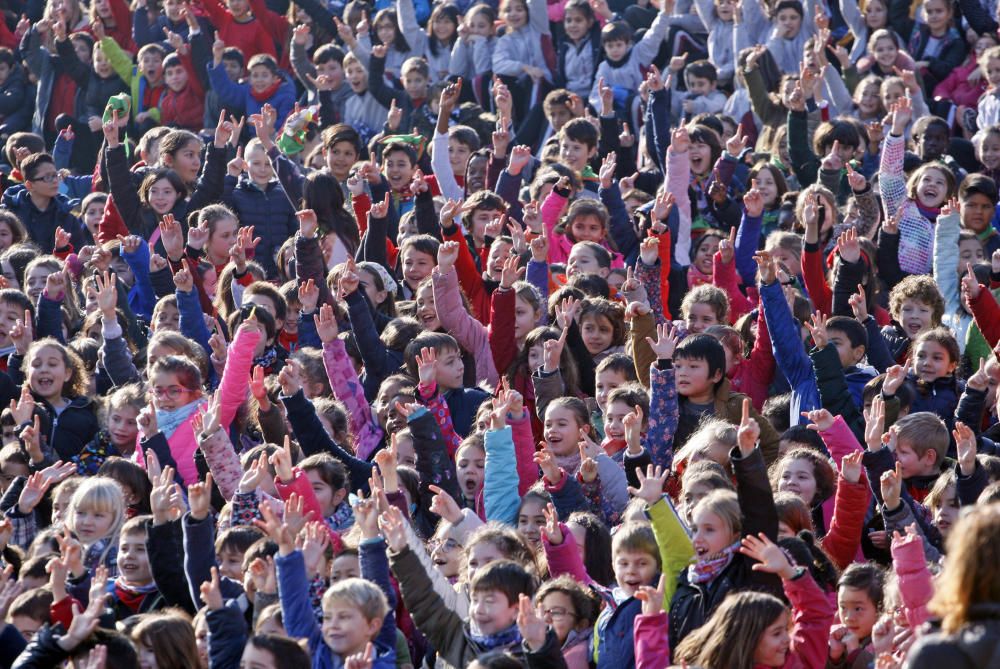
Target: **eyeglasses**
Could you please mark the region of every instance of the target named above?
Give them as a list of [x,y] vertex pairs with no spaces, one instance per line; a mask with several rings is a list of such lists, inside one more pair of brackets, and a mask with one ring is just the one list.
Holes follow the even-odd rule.
[[442,552],[449,553],[462,547],[456,540],[449,538],[443,541],[439,539],[431,539],[428,543],[428,547],[430,551],[433,551],[440,547]]
[[152,388],[152,393],[156,399],[162,399],[166,398],[172,400],[179,398],[183,394],[192,391],[185,387],[175,385],[166,388],[158,387]]
[[568,617],[577,618],[578,616],[574,613],[569,612],[567,609],[560,607],[554,607],[549,609],[545,609],[541,611],[542,615],[553,620],[560,620]]
[[42,176],[38,176],[28,179],[28,181],[42,181],[49,184],[57,182],[61,180],[61,174],[58,172],[54,172]]

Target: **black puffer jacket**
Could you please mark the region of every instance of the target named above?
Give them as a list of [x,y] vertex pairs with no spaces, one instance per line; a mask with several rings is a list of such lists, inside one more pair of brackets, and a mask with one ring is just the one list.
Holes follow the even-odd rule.
[[939,632],[923,636],[915,643],[907,658],[906,669],[939,669],[944,666],[950,669],[979,669],[989,667],[1000,667],[1000,603],[974,605],[971,609],[971,621],[954,635],[949,635]]

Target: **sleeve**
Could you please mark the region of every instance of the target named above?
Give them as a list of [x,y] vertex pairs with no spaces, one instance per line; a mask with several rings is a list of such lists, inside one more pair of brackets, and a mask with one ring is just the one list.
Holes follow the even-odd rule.
[[651,63],[658,53],[666,35],[669,21],[667,15],[661,11],[657,15],[652,24],[646,31],[642,38],[637,42],[633,48],[632,58],[636,58],[641,66],[646,67]]
[[396,594],[390,579],[390,571],[386,551],[386,545],[382,536],[372,539],[363,539],[360,544],[360,561],[361,577],[379,586],[386,598],[388,605],[388,611],[383,620],[382,626],[374,640],[375,644],[379,649],[379,663],[386,662],[390,659],[385,653],[394,653],[397,632],[395,619],[396,599]]
[[500,430],[491,429],[486,432],[485,439],[486,462],[483,495],[487,520],[496,520],[509,525],[516,524],[520,498],[517,493],[519,484],[515,459],[515,452],[511,428],[508,426]]
[[565,524],[560,523],[560,528],[564,539],[562,543],[557,545],[551,544],[546,536],[542,535],[542,544],[551,579],[565,574],[570,576],[579,583],[586,585],[591,585],[595,583],[586,570],[579,547]]
[[741,279],[744,286],[753,286],[756,282],[757,265],[753,258],[758,249],[763,221],[762,217],[751,217],[744,213],[737,231],[734,254],[734,261]]
[[918,630],[931,617],[927,607],[934,593],[934,586],[923,548],[923,539],[916,540],[893,541],[891,547],[894,568],[904,609],[904,614],[911,629]]
[[206,324],[197,290],[185,291],[177,289],[176,294],[178,309],[180,316],[180,330],[183,335],[198,343],[209,357],[213,353],[209,343],[211,335]]
[[[778,525],[778,517],[771,488],[767,476],[767,470],[762,451],[758,446],[747,458],[742,456],[738,447],[734,447],[731,452],[731,460],[735,474],[738,500],[744,516],[743,533],[755,535],[762,532],[773,541],[777,541]],[[771,590],[776,586],[777,576],[760,572],[752,572],[752,582]]]
[[651,393],[648,429],[643,439],[643,446],[650,454],[654,465],[661,466],[665,469],[670,469],[673,461],[673,439],[677,429],[679,418],[679,411],[676,387],[674,380],[674,370],[670,361],[662,360],[650,366],[650,381]]
[[284,626],[289,636],[307,639],[310,651],[315,653],[323,643],[321,630],[316,620],[309,597],[309,588],[304,559],[301,551],[296,550],[287,555],[275,555],[275,564],[277,573],[278,587]]
[[435,301],[442,327],[455,338],[463,349],[472,353],[477,358],[477,368],[481,363],[480,358],[485,355],[487,359],[487,378],[479,380],[494,386],[498,385],[499,377],[492,359],[487,328],[469,314],[462,303],[459,291],[457,273],[453,270],[443,275],[435,268],[432,277]]
[[664,609],[668,608],[675,592],[679,574],[688,566],[695,554],[691,540],[668,496],[662,496],[656,503],[648,507],[646,513],[651,522],[653,531],[661,557],[662,572],[666,577],[667,588],[664,597]]
[[347,411],[350,422],[351,431],[356,440],[356,451],[366,457],[374,452],[383,437],[382,430],[378,427],[364,394],[362,386],[347,353],[343,340],[336,339],[323,345],[323,362],[335,397],[343,403]]
[[688,152],[678,153],[671,148],[667,152],[667,159],[665,181],[668,191],[675,195],[675,209],[679,216],[679,221],[673,258],[678,265],[687,267],[690,263],[691,229],[692,224],[691,205],[689,194],[690,162]]
[[[131,85],[134,74],[133,65],[131,58],[128,54],[124,52],[114,39],[110,37],[104,37],[100,42],[102,50],[116,74],[128,85]],[[132,112],[134,118],[136,105],[133,105]]]
[[822,407],[844,420],[862,441],[864,437],[864,419],[856,405],[847,383],[839,357],[835,347],[828,345],[822,349],[813,349],[809,354],[812,364]]
[[885,138],[881,154],[879,184],[884,206],[884,210],[890,214],[895,214],[906,200],[905,176],[903,170],[905,147],[905,138],[901,136],[896,136],[890,133]]
[[762,309],[764,308],[777,366],[782,372],[792,388],[800,388],[807,385],[815,387],[815,376],[810,358],[806,353],[799,336],[800,330],[789,309],[779,283],[762,285],[760,289]]
[[184,553],[181,519],[157,525],[147,521],[146,526],[147,537],[146,542],[149,563],[154,583],[168,605],[177,606],[192,614],[197,610],[192,601],[185,576],[183,561],[176,558]]
[[671,665],[667,614],[664,610],[656,614],[640,614],[634,618],[633,627],[633,638],[636,669],[658,669]]
[[213,64],[208,67],[209,80],[212,88],[218,96],[221,104],[226,107],[241,108],[244,103],[245,93],[246,89],[244,85],[237,83],[231,81],[225,71],[225,67],[221,64],[217,66]]
[[463,200],[464,196],[463,189],[458,186],[449,158],[448,143],[448,133],[442,134],[435,130],[432,142],[432,150],[431,157],[432,169],[442,194],[447,199]]
[[261,336],[259,332],[254,332],[247,330],[239,330],[236,335],[229,349],[226,366],[222,376],[219,392],[220,414],[220,424],[227,429],[234,419],[239,408],[246,400],[253,359],[253,352]]
[[203,441],[199,437],[199,447],[203,454],[221,494],[226,501],[232,500],[244,472],[240,459],[233,447],[228,435],[228,430],[220,429]]
[[822,547],[838,569],[843,570],[853,562],[861,542],[861,537],[865,522],[865,516],[870,504],[870,492],[867,483],[863,480],[853,484],[839,476],[835,496],[833,517],[827,532],[821,541]]
[[528,7],[530,23],[531,27],[543,36],[550,35],[550,30],[549,23],[546,0],[528,0]]
[[393,363],[387,349],[379,337],[371,312],[369,304],[360,291],[356,291],[346,297],[349,318],[356,342],[368,375],[374,375],[378,378],[385,378],[393,372]]
[[959,312],[961,306],[961,299],[958,272],[959,259],[956,250],[959,244],[960,218],[958,211],[946,216],[939,216],[936,221],[934,237],[933,262],[933,277],[945,302],[945,314],[953,314]]
[[809,134],[807,120],[807,111],[788,111],[788,149],[792,170],[802,186],[805,187],[816,182],[820,165],[819,160],[812,150],[809,143]]
[[208,610],[206,617],[209,630],[208,643],[209,653],[209,666],[215,669],[224,669],[239,666],[242,656],[247,637],[247,628],[239,607],[235,601],[229,601],[219,610]]
[[418,410],[408,418],[408,426],[411,432],[417,459],[416,466],[420,482],[420,507],[430,508],[430,500],[433,494],[428,488],[432,485],[439,487],[455,499],[460,500],[462,495],[458,482],[455,464],[449,453],[448,445],[438,424],[430,411]]
[[1000,340],[1000,307],[991,291],[981,285],[980,294],[970,304],[975,321],[990,347],[995,347]]
[[802,262],[803,279],[805,284],[805,288],[815,308],[823,314],[832,314],[832,304],[833,296],[826,277],[823,254],[818,244],[804,243]]
[[791,605],[792,611],[792,623],[790,653],[805,667],[818,669],[827,665],[828,645],[830,627],[834,619],[834,610],[825,594],[815,582],[807,570],[803,575],[796,579],[783,581],[784,592]]

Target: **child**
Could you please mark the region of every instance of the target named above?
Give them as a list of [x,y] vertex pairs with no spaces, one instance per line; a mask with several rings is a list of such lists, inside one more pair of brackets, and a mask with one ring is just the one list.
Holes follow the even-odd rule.
[[914,340],[912,349],[913,382],[917,389],[917,396],[912,405],[912,412],[930,412],[938,415],[950,428],[958,404],[959,390],[954,374],[960,360],[959,345],[949,329],[938,327],[924,332]]
[[[991,257],[994,252],[1000,249],[1000,234],[991,224],[1000,195],[995,180],[987,175],[979,173],[967,175],[960,185],[958,195],[960,206],[960,227],[974,234],[981,244],[984,257]],[[984,148],[987,142],[994,142],[1000,145],[1000,133],[989,133],[980,142]],[[964,273],[959,266],[958,271]],[[984,155],[980,160],[986,159]]]
[[238,48],[245,57],[256,55],[269,55],[273,58],[277,56],[275,44],[263,22],[264,16],[255,16],[256,12],[252,12],[251,7],[252,3],[247,0],[228,0],[224,3],[220,0],[209,0],[203,7],[211,22],[217,29],[217,41],[221,40],[225,44]]
[[229,79],[222,64],[222,58],[226,43],[217,39],[212,47],[213,55],[213,65],[209,70],[209,76],[212,88],[219,96],[220,102],[227,107],[244,110],[247,115],[260,113],[265,104],[270,104],[275,110],[274,128],[282,127],[287,116],[292,112],[295,101],[294,85],[280,71],[274,57],[266,53],[255,52],[248,62],[249,82],[235,83]]
[[718,76],[716,68],[712,63],[706,60],[699,60],[686,65],[683,73],[687,94],[681,95],[676,89],[678,77],[672,79],[675,95],[672,96],[672,117],[689,119],[698,114],[707,113],[712,114],[721,112],[727,100],[726,95],[717,89],[718,81]]
[[84,448],[79,454],[72,457],[71,461],[76,463],[80,475],[93,475],[108,457],[118,455],[128,458],[134,453],[138,429],[136,420],[140,411],[145,405],[144,395],[138,385],[130,384],[118,388],[108,397],[105,405],[106,419],[106,428],[101,430]]
[[613,354],[624,352],[625,333],[623,327],[625,321],[624,312],[620,304],[601,298],[588,298],[581,303],[578,322],[582,338],[587,350],[594,358],[595,364],[600,362],[606,357]]
[[544,621],[549,625],[555,634],[568,669],[585,669],[589,666],[588,659],[593,626],[597,616],[597,610],[595,598],[583,585],[571,577],[564,575],[545,581],[535,594],[535,605]]
[[702,284],[694,287],[686,293],[681,305],[681,314],[688,333],[693,334],[704,333],[707,328],[716,325],[725,325],[729,323],[728,316],[730,307],[728,297],[724,291],[714,285]]
[[[789,662],[815,667],[824,665],[829,625],[833,622],[833,610],[806,567],[796,567],[772,540],[746,536],[740,549],[740,553],[760,562],[753,567],[760,572],[780,575],[784,593],[792,607],[794,625],[789,631],[789,612],[784,603],[773,595],[756,592],[742,592],[726,598],[702,627],[694,631],[676,648],[675,660],[707,667],[787,667]],[[636,645],[657,624],[662,624],[663,614],[645,614],[636,621]],[[656,592],[648,592],[647,596],[651,601]],[[637,657],[643,657],[641,651],[637,651]]]
[[[800,2],[800,0],[782,0],[773,7],[774,26],[767,43],[767,49],[773,56],[781,71],[790,74],[798,73],[800,60],[806,43],[814,34],[814,5],[810,2]],[[824,11],[821,5],[818,11]]]
[[[226,180],[224,199],[238,216],[229,218],[235,226],[252,226],[256,237],[260,238],[253,256],[264,267],[268,280],[277,276],[276,254],[282,243],[287,239],[294,236],[299,227],[294,208],[281,183],[276,179],[270,161],[262,143],[257,137],[246,144],[242,165],[234,165],[239,159],[232,161]],[[228,247],[225,254],[217,259],[221,263],[215,264],[217,274],[221,274],[220,265],[224,268],[228,261]],[[220,241],[228,246],[232,245],[232,240]],[[221,222],[215,222],[217,228]]]
[[429,65],[430,84],[446,80],[449,76],[451,55],[458,40],[460,31],[459,27],[462,20],[462,15],[458,8],[452,5],[439,5],[434,7],[427,22],[426,33],[428,38],[426,51],[424,55]]
[[[96,568],[102,565],[108,568],[109,577],[116,577],[118,573],[117,557],[119,534],[125,520],[125,499],[121,487],[114,480],[104,477],[93,477],[84,480],[71,497],[66,525],[80,543],[83,551],[81,567],[93,576]],[[72,576],[82,576],[74,568]]]
[[[573,201],[560,223],[559,219],[569,198],[568,179],[562,178],[545,199],[541,207],[542,217],[549,242],[548,260],[550,264],[567,262],[576,242],[591,242],[604,246],[604,250],[611,255],[611,267],[621,267],[624,263],[621,255],[608,249],[607,235],[609,220],[608,212],[604,205],[587,198],[583,198]],[[563,135],[564,146],[568,147],[572,146],[574,152],[584,146],[572,139],[567,135]],[[578,122],[574,120],[567,124],[560,133],[565,133],[570,126],[574,126]],[[596,137],[593,138],[594,145],[588,145],[590,153],[596,152]],[[593,126],[586,121],[581,121],[593,131]],[[574,134],[577,130],[570,130],[569,134]]]
[[492,71],[510,90],[513,99],[512,122],[517,126],[526,116],[528,111],[539,99],[542,80],[552,83],[552,77],[543,51],[543,41],[550,39],[549,21],[544,3],[537,0],[505,0],[501,3],[499,15],[507,31],[497,39],[492,58]]
[[929,92],[954,69],[960,66],[967,54],[967,44],[962,34],[953,24],[954,8],[949,0],[924,0],[922,7],[924,22],[918,24],[913,28],[908,46],[908,50],[915,60],[923,79],[925,90]]
[[[904,131],[912,116],[912,107],[908,98],[901,98],[892,113],[891,131],[885,142],[880,163],[880,189],[886,212],[896,212],[899,219],[899,246],[898,255],[899,265],[903,272],[914,274],[925,274],[930,272],[933,235],[933,221],[936,217],[938,208],[954,196],[957,189],[954,174],[947,168],[939,164],[924,164],[905,181],[903,171]],[[930,0],[937,3],[943,0]]]
[[[863,666],[873,662],[874,654],[870,647],[872,631],[882,611],[885,574],[881,568],[871,563],[850,565],[841,575],[838,584],[837,605],[840,624],[832,627],[830,634],[829,662],[835,666]],[[848,653],[847,647],[856,649]]]
[[424,332],[407,345],[404,358],[407,369],[413,378],[419,378],[417,371],[417,354],[425,348],[433,349],[436,361],[434,381],[420,395],[425,398],[439,394],[445,399],[456,432],[461,436],[471,434],[476,412],[479,406],[488,396],[486,392],[478,388],[464,387],[465,366],[462,357],[462,351],[455,339],[449,335],[431,332]]
[[146,548],[147,537],[146,524],[152,518],[148,516],[137,516],[127,521],[119,532],[117,563],[119,575],[113,583],[113,596],[110,603],[115,612],[115,620],[122,620],[136,614],[151,612],[163,607],[165,603],[153,580]]
[[[309,34],[296,29],[291,46],[291,63],[296,76],[307,92],[306,102],[317,105],[325,92],[329,97],[328,104],[332,105],[335,119],[343,119],[344,103],[350,94],[350,87],[345,85],[344,59],[346,53],[336,44],[324,44],[315,49],[310,59],[303,40],[299,36],[305,37]],[[310,77],[317,79],[325,76],[328,84],[321,92],[310,82]]]
[[182,45],[180,49],[163,60],[164,78],[166,89],[159,102],[161,123],[197,132],[203,127],[205,92],[190,57],[187,45]]
[[16,214],[34,242],[44,253],[53,253],[56,228],[60,227],[70,234],[74,248],[81,249],[86,243],[84,228],[81,222],[72,213],[72,202],[64,195],[59,192],[60,176],[52,156],[46,153],[34,153],[21,161],[20,170],[24,178],[24,183],[7,188],[2,195],[3,206]]
[[734,43],[733,31],[736,5],[729,0],[700,0],[695,3],[694,8],[708,33],[707,51],[709,62],[719,64],[717,76],[720,83],[727,87],[731,85],[734,75],[735,55],[733,51]]
[[[478,74],[491,71],[493,55],[497,39],[495,35],[497,18],[496,8],[484,3],[476,3],[465,12],[462,23],[458,29],[458,38],[454,43],[449,64],[449,73],[452,77],[459,76],[466,82],[474,82]],[[488,96],[481,92],[475,92],[477,100]]]
[[[881,329],[881,338],[873,339],[869,329],[869,344],[871,348],[872,363],[878,370],[886,369],[897,361],[905,360],[914,340],[926,331],[940,326],[945,310],[944,300],[935,282],[928,276],[909,276],[894,287],[889,296],[889,310],[894,323]],[[890,360],[886,361],[876,349],[881,340],[885,342]]]
[[555,85],[563,87],[581,99],[586,99],[590,95],[601,58],[601,27],[596,18],[593,8],[588,4],[580,0],[571,0],[566,3],[562,23],[565,38],[558,43],[556,56],[557,64]]
[[100,41],[101,49],[116,73],[129,88],[131,96],[131,118],[140,131],[139,135],[161,122],[159,102],[165,91],[163,62],[166,55],[165,49],[159,43],[150,43],[141,48],[137,55],[137,65],[133,67],[131,57],[110,37],[103,37]]
[[640,99],[635,94],[645,79],[644,68],[648,68],[658,53],[667,34],[669,19],[668,8],[663,7],[638,43],[633,44],[633,28],[628,24],[620,21],[607,23],[600,34],[605,59],[597,68],[596,80],[589,96],[589,102],[598,108],[601,98],[601,84],[611,88],[614,93],[616,115],[624,120],[634,129],[638,127],[637,116]]

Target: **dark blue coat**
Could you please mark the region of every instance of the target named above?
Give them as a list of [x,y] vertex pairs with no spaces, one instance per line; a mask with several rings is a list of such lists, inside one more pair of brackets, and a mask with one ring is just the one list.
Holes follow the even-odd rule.
[[241,226],[254,226],[254,236],[260,237],[261,241],[256,248],[255,259],[263,266],[268,278],[276,277],[278,272],[275,257],[282,244],[294,235],[298,229],[298,222],[295,215],[296,209],[278,180],[272,180],[263,190],[243,175],[238,180],[228,175],[225,179],[224,200],[237,213]]

